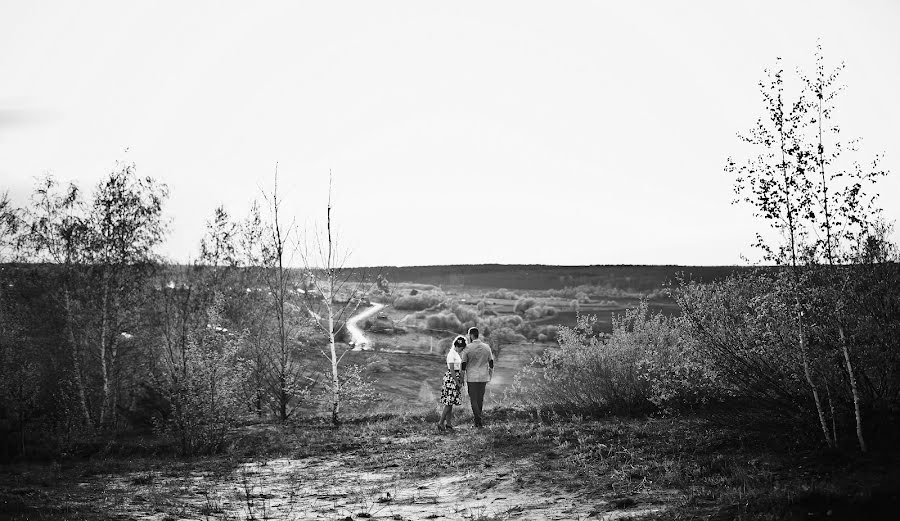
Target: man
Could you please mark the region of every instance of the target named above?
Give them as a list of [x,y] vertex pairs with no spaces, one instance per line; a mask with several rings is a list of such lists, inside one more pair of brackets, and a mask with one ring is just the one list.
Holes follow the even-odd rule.
[[467,382],[467,388],[473,413],[476,428],[483,428],[482,410],[487,381],[492,379],[494,367],[494,359],[489,345],[479,339],[479,330],[474,326],[468,330],[469,343],[463,352],[461,367],[463,379]]

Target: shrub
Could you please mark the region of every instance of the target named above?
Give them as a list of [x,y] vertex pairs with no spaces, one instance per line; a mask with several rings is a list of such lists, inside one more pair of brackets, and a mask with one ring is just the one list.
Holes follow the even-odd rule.
[[452,307],[452,311],[457,317],[461,322],[476,322],[478,319],[478,312],[470,307],[462,305],[455,305]]
[[525,323],[523,318],[517,315],[508,315],[500,317],[500,323],[507,327],[514,328],[514,329],[520,327]]
[[539,320],[546,317],[555,317],[558,313],[557,309],[551,306],[545,306],[541,305],[539,306],[531,307],[526,310],[524,314],[525,318],[529,320]]
[[[378,396],[372,384],[365,376],[364,368],[357,365],[346,365],[341,368],[338,382],[342,406],[352,409],[357,409],[361,407],[369,407]],[[333,385],[330,369],[324,373],[322,377],[323,384],[320,388],[319,397],[320,410],[331,411],[333,406]]]
[[221,327],[222,298],[217,298],[206,313],[208,327],[195,329],[186,339],[190,348],[173,352],[173,358],[165,358],[161,365],[167,368],[158,378],[157,388],[160,394],[170,406],[171,413],[157,421],[157,430],[173,435],[179,443],[181,454],[188,455],[216,452],[222,448],[237,420],[242,409],[241,383],[246,379],[247,372],[245,364],[237,355],[243,340]]
[[439,313],[441,314],[429,315],[426,319],[426,325],[428,329],[437,330],[444,330],[456,333],[460,333],[464,330],[462,324],[457,316],[451,313]]
[[633,412],[646,409],[652,404],[649,400],[649,386],[638,378],[637,363],[643,356],[643,349],[631,343],[608,343],[596,336],[589,335],[596,317],[579,316],[577,326],[573,328],[565,327],[560,328],[560,350],[547,350],[517,375],[513,387],[525,404],[541,409],[550,409],[563,412],[596,414],[614,412]]
[[484,295],[487,299],[488,298],[507,300],[518,300],[519,296],[515,293],[504,288],[500,288],[500,289],[489,292]]
[[[807,432],[821,431],[828,437],[846,441],[855,439],[854,401],[848,380],[847,361],[849,357],[856,379],[867,383],[858,389],[859,407],[884,435],[895,428],[896,412],[900,406],[900,354],[895,347],[900,328],[900,294],[895,290],[900,281],[900,269],[894,262],[859,266],[806,268],[798,279],[786,270],[770,270],[734,276],[707,284],[691,283],[678,288],[675,293],[684,314],[686,331],[696,339],[697,351],[718,373],[730,395],[748,405],[734,410],[732,414],[797,426],[797,417],[801,418],[800,427]],[[804,345],[800,344],[798,313],[802,308]],[[846,352],[842,347],[838,326],[843,327]],[[820,407],[815,404],[813,390],[819,395]],[[804,352],[809,371],[804,368]]]
[[455,335],[451,337],[447,337],[440,339],[437,343],[435,347],[436,352],[445,356],[449,350],[452,346],[453,339],[455,338]]
[[[552,325],[542,327],[537,330],[538,340],[543,342],[544,341],[556,341],[558,334],[559,330],[558,326]],[[540,340],[540,336],[544,336],[544,340]]]
[[[605,336],[595,334],[597,317],[579,316],[576,327],[560,326],[557,330],[560,349],[546,351],[518,374],[513,389],[527,405],[569,412],[606,413],[634,413],[660,406],[667,407],[704,403],[717,393],[721,386],[714,372],[702,362],[695,345],[678,320],[659,314],[651,316],[646,302],[642,301],[638,308],[627,310],[623,316],[613,318],[613,334]],[[551,325],[536,331],[537,339],[550,339]]]
[[488,337],[488,343],[494,346],[498,346],[525,342],[526,338],[511,328],[503,327],[491,330],[490,334]]
[[434,292],[421,292],[415,295],[405,296],[399,297],[395,300],[393,305],[395,309],[401,310],[420,311],[430,308],[442,302],[444,298],[442,293]]
[[531,308],[537,306],[537,301],[532,298],[524,298],[517,301],[514,307],[514,312],[518,314],[525,314],[526,311]]

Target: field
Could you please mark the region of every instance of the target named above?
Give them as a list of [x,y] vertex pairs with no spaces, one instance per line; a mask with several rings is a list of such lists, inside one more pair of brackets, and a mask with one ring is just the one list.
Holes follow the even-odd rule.
[[[559,417],[511,407],[504,397],[516,373],[544,350],[558,348],[553,341],[529,340],[503,345],[486,399],[487,428],[473,429],[467,403],[456,414],[456,431],[437,434],[439,384],[444,368],[443,350],[452,333],[425,328],[425,316],[446,311],[451,303],[473,306],[482,301],[484,316],[513,316],[518,300],[532,297],[539,306],[554,306],[556,314],[530,321],[537,326],[574,324],[577,313],[598,315],[603,332],[610,332],[613,318],[647,298],[652,312],[679,313],[675,301],[659,292],[675,269],[635,268],[604,275],[602,268],[529,268],[527,279],[519,269],[463,273],[393,271],[392,297],[428,292],[443,295],[444,303],[422,312],[385,307],[366,328],[366,350],[341,345],[342,363],[361,366],[379,398],[349,411],[346,424],[333,428],[325,415],[308,414],[285,424],[248,418],[222,455],[184,459],[149,433],[125,433],[115,439],[85,443],[83,452],[53,461],[9,464],[0,471],[0,520],[51,519],[135,519],[159,521],[229,519],[415,520],[420,519],[869,519],[900,506],[897,454],[852,455],[801,448],[790,432],[777,436],[721,423],[714,414],[599,418]],[[574,284],[595,291],[573,308],[572,299],[553,294]],[[501,287],[514,290],[519,299],[492,297]],[[729,270],[720,267],[706,276],[719,276]]]

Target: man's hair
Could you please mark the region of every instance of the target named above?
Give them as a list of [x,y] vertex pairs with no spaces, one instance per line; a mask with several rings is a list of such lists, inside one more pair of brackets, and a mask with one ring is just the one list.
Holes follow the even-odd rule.
[[470,327],[468,331],[468,335],[473,339],[477,339],[479,336],[479,331],[477,327]]
[[456,347],[464,347],[468,344],[466,340],[463,336],[459,335],[454,339],[453,346]]

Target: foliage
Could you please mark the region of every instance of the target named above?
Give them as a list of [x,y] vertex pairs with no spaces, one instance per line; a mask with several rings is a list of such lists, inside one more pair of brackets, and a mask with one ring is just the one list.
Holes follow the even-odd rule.
[[215,209],[213,219],[206,222],[206,232],[201,241],[199,262],[213,267],[224,266],[237,266],[239,262],[239,255],[237,241],[240,230],[239,224],[233,221],[224,206],[220,206]]
[[529,320],[538,320],[549,317],[553,317],[558,314],[558,310],[554,306],[536,305],[538,306],[529,307],[524,313],[524,317]]
[[[391,366],[383,361],[371,364],[367,367],[358,365],[347,365],[342,368],[339,380],[340,389],[337,390],[340,394],[343,406],[352,409],[367,407],[379,398],[371,382],[366,375],[366,369],[372,372],[380,372]],[[331,388],[332,384],[330,369],[322,378],[323,384],[318,392],[318,399],[322,410],[330,411],[333,404],[332,399],[336,390]]]
[[[575,327],[559,327],[558,332],[559,350],[546,350],[517,376],[513,392],[527,404],[540,409],[597,414],[602,413],[633,413],[649,410],[655,407],[669,409],[701,405],[723,396],[723,387],[715,370],[706,363],[692,337],[688,335],[679,318],[668,317],[660,313],[651,315],[646,301],[642,301],[637,308],[626,310],[625,315],[614,317],[612,335],[595,334],[596,317],[580,315]],[[537,333],[547,338],[548,329]]]
[[479,318],[479,314],[477,310],[465,305],[454,304],[451,308],[452,313],[463,323],[476,323]]
[[[158,372],[154,384],[168,405],[168,414],[157,421],[157,428],[162,432],[172,435],[178,440],[181,453],[187,455],[214,452],[222,448],[243,410],[241,383],[246,379],[247,367],[239,354],[243,338],[229,331],[224,327],[221,314],[223,306],[221,297],[217,296],[199,321],[194,321],[183,313],[188,308],[183,308],[177,317],[171,317],[175,328],[164,332],[165,341],[159,348]],[[179,335],[178,326],[187,333]]]
[[502,288],[485,293],[484,296],[486,298],[508,300],[519,300],[519,295],[505,288]]
[[430,315],[426,317],[426,328],[433,330],[438,330],[447,331],[460,334],[464,332],[463,324],[455,314],[451,313],[442,313],[438,314]]
[[420,292],[415,295],[397,297],[394,301],[393,305],[395,309],[401,310],[418,311],[425,310],[443,302],[445,298],[442,293],[435,291],[430,291],[426,292]]
[[522,298],[517,301],[514,307],[514,313],[524,315],[526,311],[538,305],[537,299],[532,298]]
[[[784,270],[761,270],[753,274],[746,274],[707,284],[689,283],[675,291],[684,314],[682,321],[684,331],[692,340],[698,356],[709,364],[719,380],[719,389],[744,405],[731,411],[732,416],[780,421],[794,428],[798,414],[802,421],[799,428],[808,432],[820,426],[819,415],[806,379],[801,354],[794,347],[796,301],[792,274]],[[847,266],[839,272],[824,268],[807,271],[801,281],[810,369],[825,403],[826,427],[837,440],[852,439],[848,432],[853,429],[854,402],[835,324],[841,322],[856,376],[866,383],[858,389],[862,412],[873,424],[873,430],[893,429],[891,417],[900,405],[900,389],[897,378],[900,373],[900,355],[889,346],[900,330],[900,297],[891,290],[900,280],[900,267],[893,262],[863,266]],[[841,308],[834,305],[836,292],[856,295],[849,305]]]

